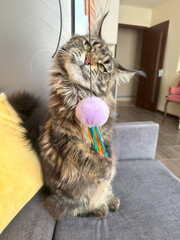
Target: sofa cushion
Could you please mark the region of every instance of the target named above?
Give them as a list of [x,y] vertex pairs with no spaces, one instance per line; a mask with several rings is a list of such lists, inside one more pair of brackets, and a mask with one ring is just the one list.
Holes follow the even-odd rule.
[[159,124],[149,121],[144,121],[142,122],[126,122],[116,123],[113,128],[113,146],[115,154],[118,158],[119,160],[132,159],[154,159],[155,157],[156,150],[159,131]]
[[43,178],[39,159],[36,152],[32,148],[32,146],[25,136],[26,131],[21,124],[21,120],[13,108],[9,103],[5,94],[1,93],[0,96],[0,234],[3,230],[15,216],[24,206],[37,192],[43,184]]
[[48,240],[52,239],[53,234],[56,222],[42,206],[43,194],[41,190],[25,205],[25,206],[16,216],[10,223],[0,236],[0,240]]
[[161,240],[180,240],[180,182],[160,161],[152,160],[126,160],[118,162],[117,174],[113,182],[114,191],[121,199],[121,205],[119,210],[115,213],[109,213],[105,219],[99,220],[91,218],[67,218],[57,223],[55,230],[53,239],[58,240],[67,240],[71,239],[76,240],[127,240],[138,240],[143,239],[152,240],[156,239]]

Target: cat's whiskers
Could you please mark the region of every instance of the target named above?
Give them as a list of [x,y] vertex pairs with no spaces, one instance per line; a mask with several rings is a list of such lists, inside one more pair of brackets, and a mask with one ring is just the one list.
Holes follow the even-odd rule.
[[[40,20],[49,27],[56,35],[57,36],[59,36],[59,32],[53,27],[49,24],[43,19]],[[43,1],[41,0],[39,1],[46,6],[59,20],[59,15],[48,5]],[[71,37],[69,33],[67,32],[66,27],[65,29],[62,25],[63,34],[64,33],[66,34],[66,38],[70,39],[69,38]],[[68,41],[66,40],[68,39],[64,39],[64,42]],[[61,35],[61,39],[63,38]]]
[[43,23],[52,31],[53,31],[53,33],[57,36],[59,36],[59,32],[53,27],[44,20],[43,18],[39,17],[39,20]]
[[121,63],[121,64],[126,66],[127,64],[129,68],[130,66],[131,69],[135,67],[135,68],[140,70],[145,71],[145,69],[141,67],[141,66],[136,64],[132,62],[127,61],[129,62],[124,61],[122,62]]
[[47,5],[44,1],[40,0],[40,2],[46,6],[55,16],[59,18],[59,17],[55,11],[51,8],[50,9],[49,5]]
[[37,29],[44,34],[51,40],[55,41],[56,40],[52,38],[46,33],[48,32],[41,31],[43,30],[30,20],[25,18],[23,19],[32,25]]
[[36,52],[32,58],[30,65],[30,67],[31,73],[33,70],[32,71],[33,68],[33,64],[36,57],[41,53],[47,51],[51,51],[55,49],[53,48],[49,48],[45,49],[39,50],[37,53]]
[[68,39],[68,41],[71,37],[67,31],[66,28],[63,27],[62,29],[65,34],[66,32],[66,36]]

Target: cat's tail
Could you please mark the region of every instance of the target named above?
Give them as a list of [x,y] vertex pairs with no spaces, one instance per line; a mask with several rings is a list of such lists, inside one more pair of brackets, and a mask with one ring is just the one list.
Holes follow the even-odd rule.
[[38,113],[37,109],[40,105],[40,103],[39,99],[35,97],[31,94],[27,92],[19,92],[8,97],[8,100],[10,104],[11,104],[18,114],[21,119],[22,119],[23,123],[22,122],[23,127],[27,130],[26,136],[31,142],[33,147],[38,151],[38,146],[39,128]]

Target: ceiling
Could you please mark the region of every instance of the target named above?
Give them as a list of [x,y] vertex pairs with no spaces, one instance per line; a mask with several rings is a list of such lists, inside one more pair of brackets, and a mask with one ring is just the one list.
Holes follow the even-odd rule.
[[168,1],[166,0],[120,0],[120,4],[125,5],[127,5],[139,7],[149,8],[153,8],[157,5],[163,2]]

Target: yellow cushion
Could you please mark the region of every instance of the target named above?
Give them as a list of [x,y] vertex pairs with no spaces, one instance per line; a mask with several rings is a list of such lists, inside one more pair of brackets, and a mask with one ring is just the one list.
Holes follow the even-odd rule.
[[30,142],[25,138],[24,133],[27,131],[20,125],[21,121],[17,114],[9,103],[5,94],[1,92],[0,97],[0,233],[23,207],[35,194],[39,190],[43,184],[43,180],[41,168],[39,160],[35,152],[32,148]]

